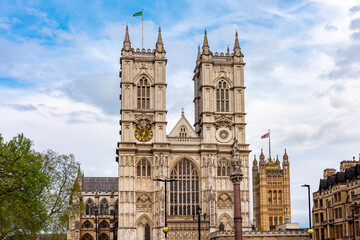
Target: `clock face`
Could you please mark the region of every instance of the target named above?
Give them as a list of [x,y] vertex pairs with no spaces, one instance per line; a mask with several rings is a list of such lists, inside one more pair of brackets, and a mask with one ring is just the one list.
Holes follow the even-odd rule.
[[153,133],[151,129],[146,127],[138,127],[135,131],[135,138],[138,140],[142,142],[146,142],[152,139],[153,135]]

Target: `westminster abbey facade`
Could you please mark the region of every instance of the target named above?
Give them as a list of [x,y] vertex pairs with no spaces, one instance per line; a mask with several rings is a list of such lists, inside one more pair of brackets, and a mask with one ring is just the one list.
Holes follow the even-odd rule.
[[[120,59],[121,115],[120,123],[121,127],[120,140],[117,145],[118,178],[115,184],[112,179],[98,179],[94,182],[98,187],[93,186],[90,177],[85,184],[89,191],[82,193],[83,202],[88,204],[88,211],[70,223],[68,239],[96,239],[96,234],[110,240],[130,240],[134,239],[157,240],[164,239],[165,213],[166,210],[168,228],[167,239],[198,239],[197,220],[192,219],[198,207],[202,208],[201,231],[202,239],[209,239],[210,235],[216,232],[228,232],[233,230],[233,185],[229,178],[231,166],[232,153],[235,148],[239,154],[243,177],[240,187],[241,205],[244,231],[251,231],[250,212],[249,146],[246,142],[244,67],[243,57],[236,32],[233,50],[219,53],[211,51],[205,31],[202,47],[198,49],[193,78],[194,89],[195,121],[193,125],[189,123],[183,110],[176,125],[171,131],[167,131],[166,78],[166,53],[159,28],[157,41],[153,50],[134,49],[131,43],[127,26]],[[95,224],[91,212],[92,206],[99,208],[101,204],[106,204],[107,214],[101,215],[97,223],[104,222],[105,229]],[[85,228],[92,225],[100,227],[95,232]],[[106,181],[110,181],[114,187],[108,189],[104,187]],[[177,180],[166,184],[157,180]]]

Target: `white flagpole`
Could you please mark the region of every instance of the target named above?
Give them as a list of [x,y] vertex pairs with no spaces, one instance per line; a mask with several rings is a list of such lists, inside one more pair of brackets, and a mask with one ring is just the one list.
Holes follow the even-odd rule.
[[142,8],[142,10],[142,50],[143,48],[143,18],[144,12]]

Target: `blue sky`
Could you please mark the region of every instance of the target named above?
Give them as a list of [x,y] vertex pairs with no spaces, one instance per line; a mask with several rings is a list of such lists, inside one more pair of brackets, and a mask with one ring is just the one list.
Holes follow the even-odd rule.
[[168,60],[167,69],[167,81],[168,133],[180,116],[180,107],[185,107],[185,114],[191,123],[194,119],[193,106],[192,77],[198,45],[202,44],[204,28],[207,28],[210,48],[213,52],[225,52],[227,47],[233,49],[235,30],[239,33],[240,45],[245,56],[246,68],[245,72],[247,125],[247,140],[251,147],[250,166],[254,153],[258,158],[261,148],[268,152],[267,141],[259,138],[270,128],[272,132],[272,152],[281,158],[286,147],[290,160],[291,168],[292,222],[298,222],[303,226],[307,226],[307,191],[299,186],[307,182],[315,191],[324,169],[330,167],[339,169],[340,160],[359,158],[360,134],[360,80],[360,0],[268,1],[247,0],[239,1],[109,1],[5,1],[0,2],[0,131],[7,140],[21,132],[33,140],[36,149],[40,151],[50,148],[61,153],[74,153],[87,176],[116,176],[115,149],[119,136],[119,60],[126,24],[129,24],[130,37],[133,48],[141,48],[141,17],[133,18],[132,14],[144,8],[144,47],[154,49],[157,36],[157,29],[160,24]]

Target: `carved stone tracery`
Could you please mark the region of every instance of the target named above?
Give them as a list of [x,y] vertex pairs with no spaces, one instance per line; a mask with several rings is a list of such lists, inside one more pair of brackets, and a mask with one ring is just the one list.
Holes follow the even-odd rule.
[[216,129],[218,129],[222,127],[224,127],[230,129],[231,129],[231,128],[234,124],[232,120],[231,119],[231,118],[224,116],[226,115],[221,115],[221,116],[216,118],[215,121],[214,125],[216,126]]
[[151,128],[153,124],[153,117],[145,114],[146,113],[142,113],[140,114],[136,114],[135,117],[135,121],[136,127],[146,127]]

